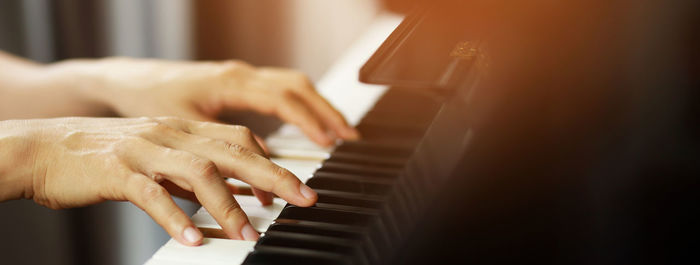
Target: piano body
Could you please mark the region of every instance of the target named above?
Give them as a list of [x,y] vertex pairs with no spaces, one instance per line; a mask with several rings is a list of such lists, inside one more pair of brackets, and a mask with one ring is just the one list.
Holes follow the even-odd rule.
[[[207,237],[201,247],[185,247],[170,239],[146,264],[362,264],[525,263],[635,263],[678,262],[693,258],[697,245],[685,230],[696,223],[694,201],[689,197],[697,183],[698,156],[697,94],[697,65],[686,64],[700,38],[688,39],[694,46],[677,39],[698,30],[685,2],[619,1],[607,6],[601,1],[540,1],[445,1],[420,10],[403,19],[389,14],[378,18],[318,84],[321,94],[330,100],[363,135],[363,140],[341,143],[330,149],[316,147],[294,127],[285,125],[266,139],[274,162],[289,169],[320,194],[318,204],[309,208],[296,207],[276,198],[273,205],[262,207],[252,195],[234,195],[257,230],[264,233],[257,242],[224,239],[218,225],[203,208],[191,218]],[[381,85],[359,84],[355,74],[360,71],[360,80]],[[668,21],[660,27],[654,21]]]

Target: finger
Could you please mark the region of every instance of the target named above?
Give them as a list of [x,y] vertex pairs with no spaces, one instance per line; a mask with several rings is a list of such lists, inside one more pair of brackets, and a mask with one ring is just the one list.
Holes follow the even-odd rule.
[[[181,188],[175,184],[167,180],[160,183],[170,194],[190,201],[201,205],[201,204],[193,192],[186,190]],[[239,194],[239,188],[232,184],[227,182],[227,186],[232,194]]]
[[259,146],[261,147],[265,155],[268,157],[270,156],[270,152],[269,149],[262,138],[259,136],[255,134],[253,134],[254,137]]
[[164,187],[168,192],[170,194],[193,202],[199,204],[201,204],[197,199],[194,193],[190,191],[183,189],[172,182],[168,180],[165,180],[161,182],[160,181],[160,185]]
[[[286,122],[297,125],[311,140],[322,146],[328,146],[333,142],[327,134],[323,124],[297,95],[292,91],[285,91],[282,93],[272,93],[274,94],[256,92],[250,93],[242,93],[238,94],[233,90],[224,90],[221,97],[224,99],[224,104],[229,108],[247,108],[255,110],[261,113],[274,115]],[[250,103],[255,101],[255,105]]]
[[270,192],[265,191],[257,188],[253,188],[252,191],[256,198],[260,201],[262,205],[271,205],[273,201],[274,195]]
[[[253,150],[260,149],[264,152],[265,157],[269,157],[269,151],[260,137],[250,132],[250,130],[242,126],[235,126],[207,123],[200,123],[194,124],[190,122],[187,129],[192,133],[209,137],[220,140],[231,142],[240,142],[242,141],[248,143],[244,147]],[[268,205],[272,204],[274,194],[255,188],[252,189],[254,195],[258,198],[262,205]],[[257,147],[249,141],[251,136],[253,137],[258,146]],[[235,185],[230,185],[234,191],[233,193],[239,193]]]
[[265,154],[265,149],[255,137],[251,130],[244,126],[234,125],[229,125],[212,122],[199,122],[190,120],[167,117],[158,117],[160,118],[155,118],[157,121],[162,122],[173,128],[178,129],[191,134],[203,136],[214,139],[224,141],[230,143],[237,143],[250,150],[259,154]]
[[[264,191],[256,188],[252,189],[254,195],[258,198],[262,205],[271,205],[273,201],[274,196],[273,193]],[[270,152],[266,145],[265,144],[263,139],[257,135],[254,134],[254,138],[258,143],[265,153],[266,157],[270,157]]]
[[130,160],[134,166],[147,176],[152,176],[157,179],[163,178],[171,181],[185,190],[194,192],[196,198],[208,211],[231,239],[257,240],[259,235],[251,226],[246,215],[233,197],[228,186],[220,175],[214,162],[188,152],[159,146],[144,140],[137,152],[132,152]]
[[276,115],[283,120],[292,124],[296,125],[315,142],[323,146],[328,146],[332,144],[332,141],[326,132],[326,128],[319,119],[304,102],[301,101],[298,96],[295,95],[291,92],[285,94],[284,99],[279,104],[276,110]]
[[198,230],[187,216],[174,202],[165,188],[146,176],[141,174],[135,174],[128,179],[125,192],[127,199],[143,210],[175,239],[179,242],[185,245],[194,246],[201,245],[203,238],[202,233]]
[[316,92],[309,83],[310,87],[302,90],[299,94],[322,120],[326,126],[332,130],[339,136],[344,139],[351,140],[359,139],[360,136],[357,130],[350,126],[340,112],[335,109],[328,101]]
[[[307,206],[312,205],[316,200],[316,194],[302,183],[297,177],[287,170],[278,166],[265,157],[255,152],[251,152],[243,146],[188,133],[172,129],[162,133],[157,138],[152,135],[145,136],[152,141],[175,150],[182,150],[199,157],[204,158],[214,163],[216,169],[220,170],[224,175],[236,178],[249,184],[255,188],[267,192],[272,192],[294,205]],[[264,205],[272,200],[270,195],[257,191],[256,195]],[[180,187],[184,186],[176,181]],[[251,136],[249,141],[254,141]]]

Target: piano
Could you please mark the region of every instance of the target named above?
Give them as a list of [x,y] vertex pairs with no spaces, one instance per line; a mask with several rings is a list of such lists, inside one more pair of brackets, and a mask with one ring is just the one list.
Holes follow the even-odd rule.
[[[318,91],[342,113],[350,124],[358,126],[371,108],[389,92],[388,86],[359,83],[357,76],[358,70],[372,54],[399,24],[403,18],[399,15],[386,13],[378,16],[365,31],[330,68],[321,80],[316,84]],[[358,142],[356,146],[351,145],[328,148],[320,147],[306,138],[298,128],[292,125],[284,125],[267,137],[265,141],[271,153],[271,160],[288,169],[310,186],[309,180],[317,173],[327,175],[332,179],[339,176],[341,182],[345,172],[351,172],[355,169],[351,164],[343,163],[340,157],[336,158],[332,155],[335,150],[358,148],[364,143]],[[195,248],[188,248],[171,239],[145,263],[149,265],[166,264],[241,264],[255,248],[256,242],[226,239],[215,234],[219,226],[203,207],[191,217],[194,222],[205,234],[205,241],[203,245]],[[253,195],[235,195],[235,197],[248,216],[252,224],[259,232],[266,233],[273,223],[277,225],[273,230],[288,236],[291,232],[284,231],[287,226],[293,229],[298,226],[275,221],[288,203],[276,197],[271,206],[262,206]],[[395,167],[366,167],[387,179],[397,173]],[[357,195],[355,200],[348,198],[350,202],[371,205],[374,201]],[[245,191],[249,186],[245,183],[235,180],[229,180]],[[328,195],[323,200],[343,199],[343,197]],[[322,176],[320,185],[324,185]],[[299,228],[304,229],[303,223]],[[347,244],[348,240],[340,243]],[[383,101],[392,99],[389,97]],[[333,162],[337,159],[341,162]]]
[[[677,261],[695,259],[693,237],[684,233],[696,221],[694,201],[687,197],[697,185],[699,133],[697,122],[698,109],[689,103],[697,98],[698,78],[681,61],[689,52],[668,36],[683,36],[698,26],[685,27],[687,5],[653,4],[648,1],[620,1],[637,13],[601,4],[606,1],[539,1],[481,1],[449,2],[421,9],[404,18],[394,15],[381,15],[317,85],[320,92],[362,133],[362,140],[341,142],[332,148],[319,148],[305,138],[296,127],[285,125],[266,139],[274,162],[288,169],[320,194],[316,206],[301,208],[277,199],[270,206],[262,206],[253,195],[234,195],[255,228],[263,234],[257,242],[225,239],[217,224],[203,207],[191,217],[206,236],[202,247],[185,247],[171,239],[145,264],[325,264],[528,263],[602,263],[609,264]],[[679,22],[672,27],[653,27],[658,20]],[[622,16],[631,23],[613,23]],[[658,91],[659,82],[671,85]],[[632,46],[638,53],[625,53]],[[661,97],[664,102],[651,104]]]

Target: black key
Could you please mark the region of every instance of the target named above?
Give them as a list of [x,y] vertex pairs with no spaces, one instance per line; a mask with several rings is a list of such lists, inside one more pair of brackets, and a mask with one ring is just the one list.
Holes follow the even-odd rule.
[[280,231],[268,231],[257,241],[256,248],[263,246],[272,246],[299,249],[306,249],[327,252],[342,255],[349,259],[353,260],[353,264],[369,264],[369,259],[360,245],[360,241],[351,239],[296,233]]
[[367,228],[369,233],[372,235],[374,240],[381,246],[387,245],[391,246],[392,242],[385,226],[378,217],[378,211],[374,210],[364,209],[360,211],[351,211],[313,207],[300,207],[288,204],[279,215],[278,219],[287,219],[344,225]]
[[334,152],[328,160],[334,162],[349,163],[354,164],[376,166],[387,167],[402,168],[406,162],[408,158],[391,158],[373,155]]
[[339,264],[344,265],[353,265],[352,260],[342,255],[320,251],[303,249],[297,249],[272,246],[262,246],[254,248],[256,249],[248,255],[243,263],[246,265],[290,264],[327,265]]
[[[398,221],[392,214],[390,211],[386,211],[387,209],[383,207],[383,211],[379,211],[373,210],[369,213],[376,214],[377,220],[377,225],[382,231],[388,235],[388,239],[393,241],[395,245],[398,244],[398,239],[400,239],[401,233]],[[336,204],[320,203],[316,203],[314,207],[322,209],[326,209],[339,210],[350,212],[366,212],[369,210],[366,208]]]
[[388,167],[373,166],[343,163],[327,161],[322,164],[322,166],[315,172],[324,172],[339,173],[353,175],[359,175],[375,177],[389,178],[393,178],[397,177],[401,169]]
[[288,204],[279,215],[278,219],[291,219],[338,224],[365,227],[369,228],[370,233],[377,233],[386,244],[391,244],[392,242],[388,226],[379,217],[379,211],[371,209],[356,208],[349,210],[314,207],[308,207],[304,208]]
[[332,173],[325,173],[319,174],[317,173],[305,183],[310,187],[316,189],[320,189],[344,191],[364,194],[379,195],[386,194],[391,188],[391,180],[389,179],[356,176],[336,174],[337,175],[329,175]]
[[347,180],[352,180],[365,183],[378,184],[389,185],[393,183],[396,179],[388,178],[380,178],[369,176],[358,175],[350,174],[339,173],[329,172],[318,172],[318,171],[314,173],[313,177],[322,178],[329,178]]
[[345,225],[360,226],[369,226],[372,221],[376,219],[376,215],[368,211],[363,213],[338,210],[322,209],[314,207],[300,207],[291,205],[287,205],[283,210],[278,217],[278,219],[291,219],[321,222]]
[[369,142],[376,142],[389,145],[411,145],[415,146],[420,139],[420,138],[424,133],[426,129],[425,127],[396,126],[388,126],[384,123],[369,120],[369,121],[360,123],[356,127],[363,139]]
[[337,204],[374,209],[379,209],[384,202],[380,197],[367,196],[362,194],[340,193],[334,191],[317,189],[318,198],[317,203]]
[[402,146],[393,146],[387,145],[375,144],[364,142],[354,142],[348,141],[343,143],[335,149],[335,152],[342,153],[347,153],[368,154],[376,156],[392,157],[396,157],[405,158],[411,155],[414,149]]
[[430,124],[433,114],[429,114],[419,113],[416,115],[412,115],[404,113],[390,112],[383,112],[374,110],[376,111],[369,111],[366,115],[361,122],[367,123],[371,123],[380,124],[390,127],[407,128],[427,128]]
[[343,238],[348,239],[356,239],[360,240],[366,237],[367,229],[361,227],[342,225],[315,222],[309,221],[286,219],[277,219],[274,223],[270,225],[267,231],[276,231],[293,232],[318,235],[322,236]]
[[329,237],[334,237],[360,241],[360,244],[373,262],[378,265],[381,258],[379,253],[385,253],[388,251],[384,245],[379,246],[373,242],[377,240],[377,236],[369,233],[367,228],[343,225],[296,220],[284,219],[278,219],[272,224],[271,224],[267,231],[279,231],[317,235]]

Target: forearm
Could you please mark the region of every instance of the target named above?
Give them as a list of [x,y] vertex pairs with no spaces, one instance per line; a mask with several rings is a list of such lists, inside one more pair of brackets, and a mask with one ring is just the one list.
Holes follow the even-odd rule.
[[30,198],[33,196],[32,183],[34,170],[33,161],[33,145],[30,135],[26,132],[22,131],[23,125],[31,121],[12,120],[8,121],[0,121],[0,202],[3,201],[22,198]]
[[79,73],[79,65],[84,63],[79,61],[50,64],[40,64],[29,61],[0,52],[0,102],[0,120],[13,119],[40,118],[68,116],[100,116],[108,111],[107,106],[92,91],[99,89],[99,80],[88,75]]

